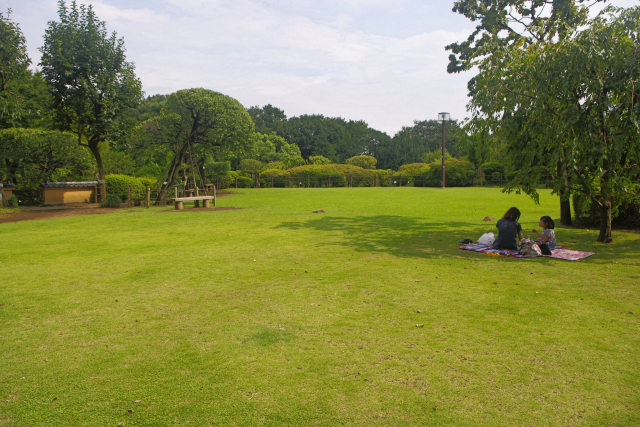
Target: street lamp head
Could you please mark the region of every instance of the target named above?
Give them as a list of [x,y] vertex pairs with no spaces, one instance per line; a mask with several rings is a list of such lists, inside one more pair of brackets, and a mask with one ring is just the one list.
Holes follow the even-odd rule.
[[438,113],[438,120],[441,121],[448,121],[450,118],[450,113],[448,112],[442,112]]

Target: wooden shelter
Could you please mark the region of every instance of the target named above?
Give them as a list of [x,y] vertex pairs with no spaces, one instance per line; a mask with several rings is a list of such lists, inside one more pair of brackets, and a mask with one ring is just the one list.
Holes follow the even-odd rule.
[[42,185],[43,197],[43,203],[48,204],[88,203],[90,202],[97,203],[97,181],[84,181],[80,182],[47,182]]

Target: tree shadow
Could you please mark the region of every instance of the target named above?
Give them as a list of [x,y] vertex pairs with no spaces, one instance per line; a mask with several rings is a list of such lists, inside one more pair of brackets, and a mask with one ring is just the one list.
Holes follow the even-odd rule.
[[[445,222],[430,222],[422,218],[388,215],[366,216],[362,215],[355,217],[346,217],[324,216],[320,218],[294,222],[285,222],[275,227],[294,230],[309,229],[325,232],[338,232],[344,234],[335,242],[314,243],[325,245],[349,245],[361,252],[390,254],[401,257],[440,258],[445,257],[465,258],[477,257],[479,253],[460,250],[458,242],[467,238],[475,241],[484,233],[489,231],[496,232],[495,223]],[[635,234],[628,238],[609,244],[595,243],[596,235],[581,233],[572,233],[562,236],[567,239],[558,242],[570,249],[592,252],[597,254],[578,262],[583,263],[614,263],[634,265],[640,265],[640,235]],[[531,261],[527,259],[511,257],[501,257],[492,259],[510,261]],[[539,258],[545,262],[557,262],[558,260]],[[567,227],[563,233],[570,231]]]
[[347,244],[354,247],[357,251],[373,253],[377,252],[390,254],[401,257],[468,257],[465,253],[458,249],[458,242],[466,238],[477,239],[487,228],[493,228],[493,225],[456,222],[432,223],[420,218],[388,215],[372,216],[340,217],[330,216],[298,222],[285,222],[275,227],[294,230],[311,229],[326,232],[339,232],[343,234],[336,243],[327,242],[323,245],[343,245]]

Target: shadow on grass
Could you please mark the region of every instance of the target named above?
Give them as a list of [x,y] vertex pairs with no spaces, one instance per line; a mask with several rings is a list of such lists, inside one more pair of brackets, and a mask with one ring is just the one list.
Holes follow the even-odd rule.
[[[387,215],[373,216],[341,217],[326,216],[306,221],[281,223],[277,228],[286,228],[294,230],[311,229],[327,232],[340,232],[345,235],[336,244],[341,245],[348,244],[363,252],[381,252],[403,257],[449,257],[466,258],[479,256],[474,252],[460,250],[458,242],[466,238],[474,240],[487,231],[496,232],[494,223],[443,222],[437,223],[427,221],[421,218]],[[581,263],[614,263],[640,265],[640,234],[627,234],[624,239],[620,239],[611,244],[596,243],[594,233],[576,233],[569,229],[561,230],[566,240],[558,243],[566,246],[570,249],[594,252],[597,254],[579,262]],[[524,260],[520,258],[508,257],[493,258],[499,260]],[[543,262],[559,262],[544,257]]]
[[310,229],[327,232],[340,232],[345,235],[336,243],[326,243],[341,245],[348,244],[363,252],[382,252],[404,257],[466,257],[464,252],[458,249],[458,242],[466,238],[474,239],[480,236],[488,226],[461,222],[431,223],[419,218],[387,215],[377,216],[335,217],[327,216],[306,221],[281,223],[277,228],[285,228],[293,230]]

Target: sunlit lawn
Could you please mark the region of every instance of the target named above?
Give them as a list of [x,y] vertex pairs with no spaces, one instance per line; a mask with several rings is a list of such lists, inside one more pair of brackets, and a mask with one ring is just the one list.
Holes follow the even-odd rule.
[[484,216],[500,217],[511,205],[521,208],[523,229],[533,229],[541,215],[559,216],[558,199],[545,192],[538,207],[528,197],[503,194],[497,189],[343,188],[238,190],[239,194],[219,199],[218,206],[239,208],[224,210],[154,208],[122,210],[109,214],[0,224],[0,425],[157,425],[161,424],[376,425],[541,425],[594,424],[639,425],[640,414],[640,234],[614,231],[614,244],[596,244],[597,230],[557,228],[559,244],[598,254],[579,262],[545,259],[496,258],[458,249],[457,242],[496,229]]

